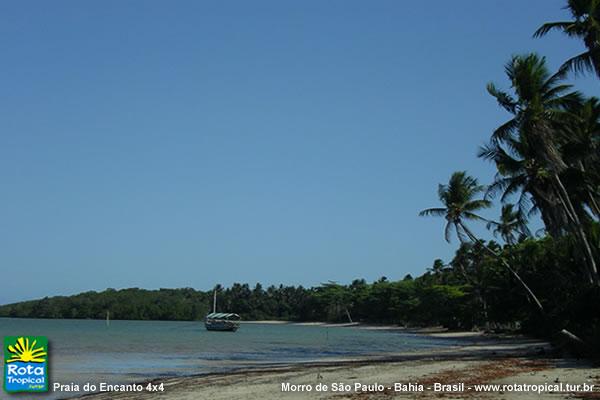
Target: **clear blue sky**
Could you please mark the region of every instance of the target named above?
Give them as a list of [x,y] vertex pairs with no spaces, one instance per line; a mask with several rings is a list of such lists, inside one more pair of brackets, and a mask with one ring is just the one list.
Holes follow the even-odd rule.
[[[542,40],[530,37],[540,23],[569,17],[559,0],[467,1],[406,2],[402,1],[139,1],[98,1],[16,1],[0,3],[0,206],[0,303],[112,287],[191,287],[207,290],[217,283],[250,282],[314,285],[331,279],[345,283],[361,276],[370,281],[385,275],[391,279],[420,274],[438,257],[449,260],[456,246],[443,241],[443,220],[418,218],[417,211],[437,204],[436,187],[455,170],[464,169],[489,182],[494,168],[475,157],[476,149],[507,116],[485,91],[485,84],[492,80],[504,87],[503,65],[512,54],[534,50],[546,55],[553,68],[582,49],[580,43],[554,34]],[[574,82],[587,94],[598,94],[598,81],[580,78]]]

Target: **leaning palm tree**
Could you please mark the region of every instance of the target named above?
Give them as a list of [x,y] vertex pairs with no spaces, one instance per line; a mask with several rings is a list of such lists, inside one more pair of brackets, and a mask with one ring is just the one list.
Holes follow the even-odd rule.
[[506,204],[502,206],[500,218],[499,222],[493,221],[488,222],[487,227],[493,231],[494,236],[502,238],[506,244],[513,245],[517,242],[518,236],[531,236],[524,217],[518,209],[514,209],[512,204]]
[[486,221],[484,218],[476,214],[477,211],[491,206],[491,202],[485,199],[475,199],[476,196],[485,190],[484,186],[480,185],[476,178],[467,175],[465,171],[460,171],[452,174],[447,185],[440,184],[438,187],[438,197],[445,207],[427,209],[420,212],[419,216],[441,216],[445,217],[447,221],[444,232],[446,241],[450,241],[451,233],[453,228],[460,241],[464,242],[466,238],[472,235],[464,223],[464,220],[473,220]]
[[586,204],[598,220],[600,216],[600,168],[597,168],[600,164],[600,99],[592,97],[587,99],[570,110],[576,118],[565,131],[562,147],[564,157],[571,167],[570,180],[568,190],[578,196],[580,205]]
[[545,58],[533,53],[522,55],[515,55],[505,66],[505,71],[514,93],[498,89],[492,82],[487,85],[487,90],[497,101],[499,105],[511,114],[512,118],[496,129],[491,137],[494,142],[506,142],[511,139],[517,139],[526,142],[535,157],[547,167],[560,170],[566,167],[559,150],[556,131],[567,123],[570,114],[565,110],[578,105],[582,99],[581,94],[572,90],[572,85],[565,84],[566,72],[562,71],[552,74],[548,70]]
[[[523,169],[528,172],[528,184],[527,189],[542,213],[542,217],[550,233],[561,234],[563,229],[572,232],[581,244],[582,258],[586,266],[588,280],[592,283],[600,284],[600,278],[592,249],[583,226],[587,216],[584,208],[574,201],[573,194],[568,191],[562,177],[569,166],[561,153],[564,134],[576,119],[571,110],[582,103],[582,96],[577,92],[571,90],[571,85],[562,83],[566,74],[564,70],[553,74],[549,72],[544,58],[533,53],[520,56],[514,56],[505,67],[514,94],[500,90],[493,84],[488,85],[488,92],[496,98],[500,106],[509,112],[512,118],[494,131],[489,148],[495,151],[493,158],[485,148],[479,155],[496,161],[500,177],[507,175],[497,160],[498,150],[503,151],[505,156],[516,152],[525,157],[520,160]],[[546,219],[544,215],[555,215],[554,220]],[[531,172],[535,173],[535,179],[531,176]]]
[[552,188],[551,180],[546,170],[536,161],[531,149],[527,144],[517,140],[509,140],[507,145],[493,140],[489,144],[482,146],[478,152],[478,156],[495,163],[498,171],[493,182],[488,188],[486,198],[492,198],[500,194],[500,200],[505,205],[513,196],[517,196],[516,201],[518,212],[523,220],[536,213],[540,213],[547,231],[551,236],[556,237],[563,235],[568,222],[566,215],[560,206]]
[[572,13],[573,20],[545,23],[534,33],[534,37],[540,37],[545,35],[552,30],[558,30],[570,37],[575,37],[581,39],[588,50],[571,58],[565,62],[561,68],[563,70],[570,70],[576,73],[581,73],[585,71],[593,72],[600,78],[600,0],[568,0],[566,8]]
[[467,175],[465,171],[460,171],[452,174],[447,185],[440,184],[438,187],[438,196],[444,207],[425,209],[418,214],[421,216],[440,216],[445,218],[447,222],[445,228],[445,239],[450,242],[451,233],[453,229],[460,241],[464,243],[470,241],[479,245],[490,254],[499,260],[519,282],[540,310],[543,312],[543,307],[541,303],[532,291],[515,270],[497,253],[475,236],[465,223],[466,220],[481,221],[488,221],[477,214],[478,211],[490,207],[491,203],[489,200],[476,198],[485,191],[485,187],[479,184],[477,179]]

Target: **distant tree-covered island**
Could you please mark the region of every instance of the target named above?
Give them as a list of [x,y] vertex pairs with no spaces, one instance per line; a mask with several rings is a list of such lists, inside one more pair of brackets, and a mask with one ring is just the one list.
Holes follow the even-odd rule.
[[[442,325],[454,329],[515,329],[540,336],[566,328],[598,346],[600,341],[600,314],[597,300],[600,296],[598,286],[581,284],[580,269],[577,259],[578,244],[568,237],[554,239],[549,236],[539,239],[522,237],[517,243],[504,245],[494,242],[462,243],[449,263],[436,259],[424,274],[415,278],[408,275],[399,281],[391,281],[383,277],[373,282],[357,279],[349,284],[327,283],[311,288],[299,286],[271,286],[235,284],[227,288],[217,286],[219,310],[240,313],[244,320],[264,320],[354,322],[395,324],[409,327]],[[203,291],[190,288],[150,290],[133,288],[120,290],[110,289],[100,292],[87,292],[72,296],[60,296],[0,306],[0,317],[103,319],[109,311],[111,319],[136,320],[202,320],[212,308],[213,290]],[[544,305],[544,313],[540,313],[511,271],[503,265],[503,260],[510,260],[513,267]],[[600,227],[595,224],[593,232],[600,233]],[[482,246],[488,246],[493,252],[483,251]]]

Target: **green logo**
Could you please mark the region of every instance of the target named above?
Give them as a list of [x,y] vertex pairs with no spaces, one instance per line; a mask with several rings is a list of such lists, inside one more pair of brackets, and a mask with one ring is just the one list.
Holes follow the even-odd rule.
[[4,390],[9,393],[22,392],[44,392],[48,391],[48,342],[46,337],[38,336],[6,336],[4,340]]

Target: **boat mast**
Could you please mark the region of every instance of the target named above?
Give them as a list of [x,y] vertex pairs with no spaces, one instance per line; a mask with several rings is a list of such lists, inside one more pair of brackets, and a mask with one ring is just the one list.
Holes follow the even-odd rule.
[[217,292],[215,288],[213,295],[213,313],[216,313],[216,306],[217,296]]

